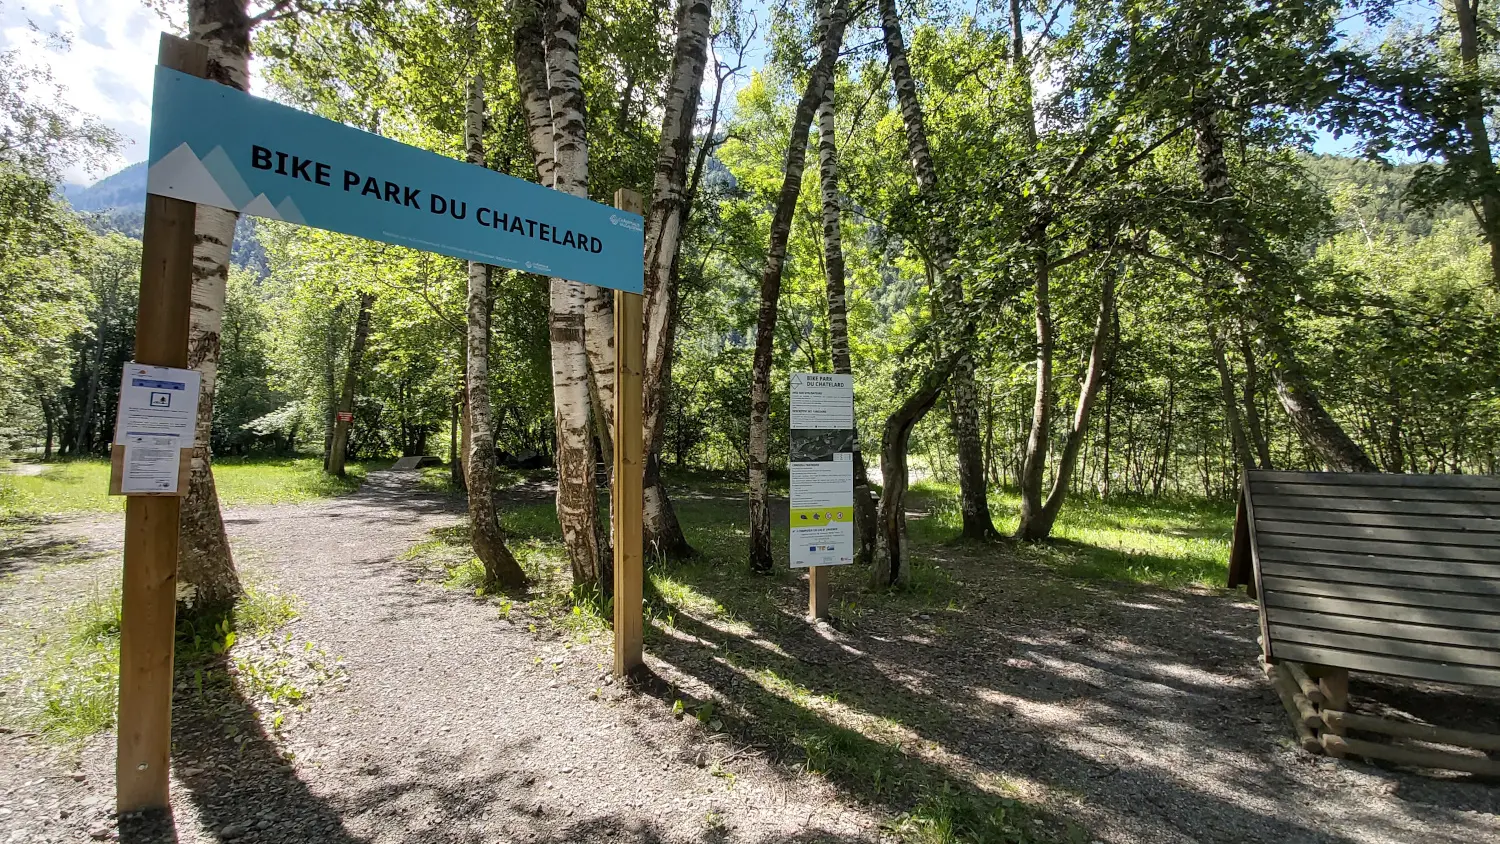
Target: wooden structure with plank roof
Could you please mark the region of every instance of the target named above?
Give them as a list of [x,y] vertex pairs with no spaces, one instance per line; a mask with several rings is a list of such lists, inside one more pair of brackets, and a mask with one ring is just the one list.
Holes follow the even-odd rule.
[[[1243,483],[1230,558],[1229,587],[1244,585],[1258,601],[1264,663],[1305,749],[1337,756],[1349,754],[1413,765],[1500,776],[1500,761],[1485,754],[1500,753],[1500,736],[1352,713],[1348,703],[1349,670],[1466,686],[1500,688],[1500,476],[1418,475],[1250,471]],[[1350,730],[1423,743],[1416,745],[1349,738]],[[1467,749],[1463,753],[1433,748],[1434,744]]]

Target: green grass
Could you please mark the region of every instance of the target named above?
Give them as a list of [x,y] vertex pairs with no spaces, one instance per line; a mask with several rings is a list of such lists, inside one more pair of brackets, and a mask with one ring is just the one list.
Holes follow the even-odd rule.
[[[221,505],[296,503],[344,494],[356,490],[370,467],[383,467],[384,463],[350,463],[347,467],[348,478],[340,479],[324,474],[321,469],[321,459],[314,457],[290,458],[227,458],[214,462],[214,476]],[[102,458],[54,462],[39,476],[0,478],[0,518],[24,513],[114,512],[124,510],[124,497],[107,495],[110,463]]]
[[[574,588],[554,506],[546,500],[511,504],[502,511],[502,522],[507,534],[507,545],[531,581],[524,605],[535,616],[545,618],[578,642],[585,642],[607,633],[613,613],[612,604],[595,590]],[[501,618],[509,618],[514,602],[511,596],[485,593],[482,563],[472,553],[466,524],[432,530],[430,539],[410,548],[402,557],[434,572],[445,587],[497,602]]]
[[[1016,552],[1047,564],[1066,576],[1086,580],[1122,581],[1164,586],[1216,586],[1224,584],[1234,516],[1234,503],[1193,499],[1154,499],[1118,496],[1105,501],[1093,496],[1068,497],[1053,532],[1053,542],[1016,545]],[[910,523],[911,536],[931,542],[949,539],[961,526],[957,487],[928,483],[914,484],[909,507],[929,514]],[[1015,492],[990,491],[991,512],[997,529],[1007,535],[1015,530],[1020,501]]]
[[[18,720],[50,739],[66,742],[79,740],[111,728],[115,721],[118,691],[121,590],[96,588],[89,596],[64,610],[59,623],[37,634],[32,656],[17,676],[4,678],[17,692],[5,697],[5,706]],[[295,602],[291,597],[251,581],[231,616],[214,618],[179,618],[176,645],[179,674],[195,673],[201,691],[206,663],[227,654],[241,636],[268,638],[296,616]],[[267,669],[253,656],[235,659],[239,676],[252,691],[286,693],[288,686],[272,661]]]

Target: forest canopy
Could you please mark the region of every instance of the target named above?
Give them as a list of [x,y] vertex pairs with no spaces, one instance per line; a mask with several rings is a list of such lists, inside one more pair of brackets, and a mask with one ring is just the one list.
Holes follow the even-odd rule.
[[[692,553],[671,512],[671,472],[708,469],[749,479],[751,566],[768,565],[767,499],[787,465],[787,385],[792,371],[852,373],[857,389],[861,558],[876,560],[876,580],[899,581],[903,490],[919,477],[959,483],[966,536],[993,536],[990,489],[1019,490],[1021,537],[1045,539],[1069,496],[1231,497],[1245,468],[1495,473],[1500,452],[1500,181],[1491,147],[1499,83],[1495,10],[1475,5],[1159,0],[1144,3],[651,1],[347,3],[189,4],[192,15],[230,14],[217,80],[399,141],[609,204],[622,187],[645,197],[647,540],[663,557]],[[214,322],[193,328],[215,342],[194,364],[214,368],[193,482],[211,498],[210,458],[320,452],[332,472],[349,460],[439,453],[472,490],[471,462],[557,467],[559,513],[577,581],[605,585],[608,563],[595,465],[608,464],[613,441],[610,300],[593,288],[296,226],[225,216]],[[73,457],[108,453],[119,367],[132,356],[144,174],[135,167],[85,192],[59,184],[67,165],[108,154],[118,139],[91,119],[55,105],[47,77],[6,52],[0,61],[0,437],[7,448]],[[189,503],[211,532],[218,513]]]

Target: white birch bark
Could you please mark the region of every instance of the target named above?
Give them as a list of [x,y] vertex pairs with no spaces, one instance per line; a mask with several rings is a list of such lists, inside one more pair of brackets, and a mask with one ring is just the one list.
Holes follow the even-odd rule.
[[[825,278],[832,364],[835,374],[853,375],[848,332],[845,255],[842,246],[841,215],[838,188],[838,166],[834,101],[834,85],[830,84],[817,110],[819,167],[822,207],[822,226]],[[873,552],[876,532],[875,511],[859,437],[856,431],[853,455],[855,558],[860,563],[868,562]]]
[[[200,372],[201,388],[188,490],[181,503],[178,572],[179,591],[194,609],[219,609],[229,605],[240,595],[240,584],[220,512],[211,465],[211,432],[224,304],[237,213],[199,205],[196,214],[188,366]],[[243,0],[188,0],[189,38],[208,47],[207,78],[243,91],[249,90],[250,21]]]
[[[584,284],[553,277],[549,282],[550,306],[549,322],[557,448],[558,489],[557,500],[558,515],[575,583],[607,590],[611,587],[610,568],[603,539],[596,495],[591,430],[591,403],[586,326],[589,296]],[[545,67],[551,127],[550,149],[554,189],[586,198],[588,191],[588,167],[584,96],[577,52],[583,7],[577,0],[557,0],[549,20],[545,19]],[[540,132],[534,132],[534,141],[540,140]]]
[[[472,545],[484,568],[486,588],[516,588],[526,584],[527,577],[508,549],[495,506],[493,485],[495,462],[494,438],[491,411],[488,357],[490,346],[490,267],[477,261],[468,264],[466,365],[468,432],[465,466]],[[484,107],[482,76],[475,75],[470,84],[467,99],[465,134],[467,161],[484,167],[483,135]]]
[[784,178],[770,228],[770,237],[760,285],[760,297],[752,375],[749,457],[750,565],[753,572],[769,572],[772,566],[768,474],[769,462],[768,445],[771,372],[774,336],[788,238],[805,165],[809,131],[816,110],[832,77],[848,17],[848,0],[835,0],[824,4],[820,18],[820,51],[794,115],[784,167]]
[[688,203],[685,187],[694,126],[707,56],[712,7],[708,0],[680,0],[677,16],[677,35],[665,102],[651,201],[647,214],[645,233],[643,419],[647,468],[643,492],[645,546],[662,556],[680,557],[692,554],[660,478],[660,441],[665,419],[665,397],[670,381],[678,308],[675,267],[679,256]]
[[556,164],[553,155],[553,126],[551,104],[548,94],[545,49],[545,28],[543,24],[541,4],[534,0],[518,0],[513,4],[512,11],[515,22],[513,53],[527,135],[537,173],[538,183],[550,187],[554,186]]
[[[979,433],[974,359],[962,348],[951,351],[959,356],[951,370],[949,391],[953,430],[958,448],[963,536],[987,539],[996,535],[989,513],[983,466],[983,449]],[[888,62],[907,138],[908,153],[920,194],[930,208],[937,202],[938,175],[928,142],[925,121],[901,31],[896,0],[879,0],[879,9]],[[953,267],[956,252],[948,232],[940,226],[934,226],[929,233],[936,279],[935,300],[939,314],[960,314],[964,299],[963,281]]]

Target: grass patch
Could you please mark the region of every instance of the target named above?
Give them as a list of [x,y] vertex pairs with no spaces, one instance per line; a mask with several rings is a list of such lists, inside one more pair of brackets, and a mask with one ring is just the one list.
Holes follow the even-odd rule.
[[[1067,576],[1087,580],[1121,581],[1166,586],[1219,586],[1224,582],[1234,515],[1234,503],[1195,499],[1156,499],[1116,496],[1104,501],[1094,496],[1079,495],[1068,498],[1053,531],[1054,542],[1016,545],[1016,553],[1045,563]],[[909,522],[912,537],[931,544],[949,539],[962,527],[956,486],[925,482],[914,485],[910,507],[926,514]],[[1017,492],[990,491],[991,512],[997,529],[1007,535],[1015,530],[1020,503]]]
[[0,524],[32,514],[35,504],[31,501],[31,496],[21,489],[16,477],[6,473],[0,472]]
[[[348,477],[341,479],[323,473],[320,459],[315,457],[290,458],[225,458],[214,462],[214,477],[221,505],[297,503],[345,494],[357,490],[369,467],[385,464],[350,463],[346,467]],[[40,476],[6,476],[0,480],[0,518],[5,518],[7,509],[24,507],[28,511],[46,513],[88,512],[115,512],[124,510],[124,497],[107,495],[110,467],[109,461],[102,459],[81,459],[50,463]]]
[[[531,501],[507,505],[502,512],[502,522],[507,534],[507,545],[531,581],[526,598],[520,604],[533,616],[547,620],[574,641],[586,642],[607,633],[613,616],[613,604],[595,589],[574,587],[568,559],[561,540],[561,532],[553,505],[548,501]],[[500,617],[510,619],[517,602],[508,595],[488,595],[484,588],[484,571],[481,562],[473,555],[466,524],[432,530],[431,538],[410,548],[401,558],[421,565],[446,587],[496,601]]]
[[453,484],[452,471],[448,465],[423,467],[419,471],[418,488],[428,492],[451,493],[458,493],[463,491],[460,486]]
[[20,721],[52,740],[77,741],[111,727],[115,720],[119,669],[120,591],[108,591],[96,588],[91,595],[65,611],[61,628],[37,637],[32,657],[20,677],[8,678],[18,682],[18,690],[8,708],[14,710]]
[[897,817],[888,829],[915,844],[956,844],[962,842],[1000,842],[1019,844],[1035,841],[1087,841],[1089,837],[1080,830],[1067,825],[1052,829],[1016,800],[984,794],[965,793],[944,783],[924,791],[915,807]]
[[[96,588],[88,597],[64,610],[58,623],[36,635],[33,655],[17,676],[6,678],[19,688],[6,707],[21,722],[50,739],[67,742],[79,740],[111,728],[115,722],[118,695],[121,594],[119,588]],[[180,616],[175,644],[179,683],[187,676],[201,695],[207,686],[229,680],[223,665],[238,643],[242,652],[231,655],[242,687],[253,694],[275,699],[300,701],[303,692],[287,679],[289,661],[282,656],[270,660],[258,657],[259,640],[274,640],[274,634],[297,616],[292,597],[251,581],[231,615],[208,617]]]

